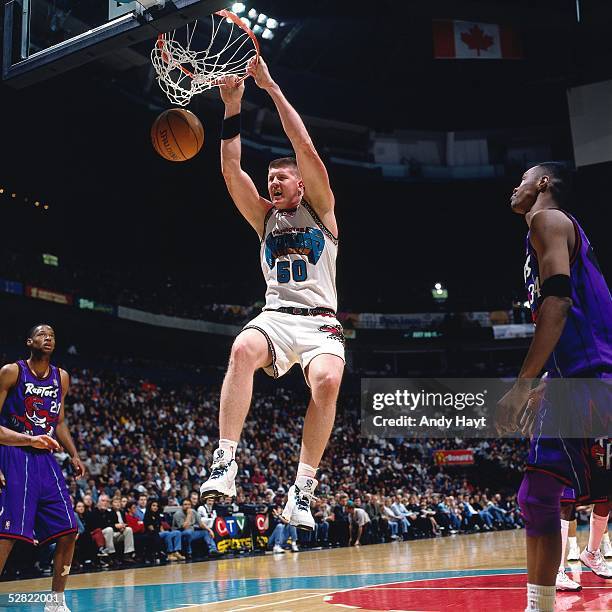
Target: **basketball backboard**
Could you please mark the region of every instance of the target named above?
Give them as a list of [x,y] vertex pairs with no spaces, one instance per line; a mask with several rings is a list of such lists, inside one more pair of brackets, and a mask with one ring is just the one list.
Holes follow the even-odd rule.
[[119,50],[149,39],[153,42],[159,34],[179,27],[228,6],[228,0],[135,0],[127,3],[113,0],[7,0],[5,5],[3,38],[3,80],[12,86],[19,88],[41,81]]

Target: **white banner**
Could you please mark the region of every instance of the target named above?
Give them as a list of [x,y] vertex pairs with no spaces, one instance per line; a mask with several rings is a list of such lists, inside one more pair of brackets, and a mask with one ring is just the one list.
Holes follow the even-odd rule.
[[533,324],[527,323],[529,324],[517,324],[497,325],[493,327],[494,337],[496,339],[528,338],[534,335],[535,327]]
[[[364,313],[340,313],[339,317],[342,322],[348,322],[357,329],[390,329],[413,330],[436,329],[445,321],[446,313],[414,313],[400,314]],[[498,323],[504,323],[510,320],[511,311],[475,311],[455,314],[458,321],[483,327],[490,327]]]
[[236,336],[241,330],[241,326],[210,322],[151,313],[144,311],[127,307],[119,306],[117,309],[117,316],[120,318],[156,326],[206,333],[232,336]]

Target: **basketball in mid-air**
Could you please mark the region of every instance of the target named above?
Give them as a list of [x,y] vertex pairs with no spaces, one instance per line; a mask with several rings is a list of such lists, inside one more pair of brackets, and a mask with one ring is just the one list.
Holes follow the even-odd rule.
[[198,118],[189,110],[174,108],[165,111],[156,118],[151,128],[151,136],[153,147],[160,156],[170,161],[181,162],[192,158],[198,153],[204,143],[204,129]]

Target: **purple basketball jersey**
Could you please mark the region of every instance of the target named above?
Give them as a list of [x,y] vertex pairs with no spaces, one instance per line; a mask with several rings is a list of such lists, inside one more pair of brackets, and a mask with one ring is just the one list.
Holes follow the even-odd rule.
[[[38,540],[41,545],[50,540],[76,532],[77,524],[72,507],[72,503],[63,474],[54,456],[50,451],[25,447],[0,446],[0,467],[6,478],[6,487],[0,490],[0,538],[18,539],[30,542]],[[0,424],[15,431],[33,436],[46,434],[55,438],[55,430],[59,419],[62,397],[60,370],[55,366],[50,365],[48,377],[40,378],[32,372],[26,361],[18,361],[19,373],[17,383],[8,394],[0,415]]]
[[[551,377],[568,377],[591,371],[612,372],[612,300],[608,286],[586,235],[575,219],[566,212],[562,210],[572,222],[575,230],[575,246],[570,261],[570,272],[572,305],[562,334],[545,367]],[[530,232],[526,240],[526,260],[524,268],[524,277],[533,319],[537,323],[538,311],[542,301],[537,255],[530,242]]]
[[33,436],[45,434],[55,438],[55,430],[59,417],[62,398],[61,378],[59,370],[56,366],[50,365],[48,377],[40,378],[32,372],[26,361],[18,361],[19,373],[17,384],[9,391],[0,415],[0,425],[15,431]]

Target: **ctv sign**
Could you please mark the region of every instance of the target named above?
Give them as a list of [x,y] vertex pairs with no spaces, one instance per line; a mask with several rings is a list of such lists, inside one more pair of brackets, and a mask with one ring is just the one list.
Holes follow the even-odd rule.
[[238,516],[236,517],[217,517],[215,521],[215,532],[222,538],[237,538],[242,536],[246,530],[244,529],[245,525],[245,516]]

